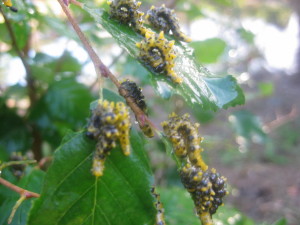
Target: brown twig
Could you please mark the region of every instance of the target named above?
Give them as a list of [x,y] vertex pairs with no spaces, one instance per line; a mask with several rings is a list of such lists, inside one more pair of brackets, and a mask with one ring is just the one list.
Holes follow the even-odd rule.
[[22,196],[25,196],[26,198],[27,199],[35,197],[36,198],[40,197],[40,194],[35,193],[19,187],[0,177],[0,184],[1,184],[18,193]]
[[[126,52],[124,51],[126,50],[122,49],[121,53],[112,60],[112,61],[108,66],[109,70],[121,57]],[[98,79],[96,79],[90,86],[90,90],[91,90],[95,87],[98,82]]]
[[4,19],[6,28],[7,28],[9,35],[11,39],[13,48],[14,48],[22,62],[24,66],[25,70],[27,74],[30,74],[30,68],[26,60],[26,58],[22,51],[19,48],[17,43],[16,38],[14,34],[13,29],[11,25],[9,20],[6,15],[3,11],[1,5],[0,7],[0,11]]
[[[2,9],[1,5],[0,7],[0,11],[4,19],[5,25],[8,31],[8,33],[11,39],[13,49],[14,49],[21,60],[26,72],[26,77],[28,93],[30,102],[30,106],[34,105],[34,104],[37,100],[37,93],[35,81],[32,75],[30,66],[29,65],[26,58],[27,58],[23,51],[19,48],[16,37],[14,32],[10,21]],[[33,140],[32,146],[32,150],[34,154],[34,156],[36,160],[40,160],[42,156],[41,150],[42,140],[40,133],[37,127],[33,124],[31,124]]]
[[109,69],[109,68],[105,66],[96,53],[83,33],[80,28],[76,21],[71,14],[71,13],[68,7],[67,8],[68,3],[72,3],[77,5],[75,0],[69,0],[67,3],[63,0],[57,0],[61,6],[69,21],[70,22],[81,41],[89,55],[94,65],[96,73],[99,79],[103,76],[104,77],[108,77],[114,84],[118,89],[121,96],[124,97],[127,103],[134,113],[136,118],[137,119],[139,123],[143,125],[146,120],[150,125],[154,125],[151,122],[144,113],[136,104],[132,98],[127,95],[127,91],[124,89],[120,88],[120,84],[118,80]]
[[288,114],[284,115],[275,116],[278,117],[274,120],[264,125],[263,128],[266,133],[269,133],[275,129],[293,120],[299,116],[299,112],[297,110],[295,106],[294,107],[293,105],[291,110]]

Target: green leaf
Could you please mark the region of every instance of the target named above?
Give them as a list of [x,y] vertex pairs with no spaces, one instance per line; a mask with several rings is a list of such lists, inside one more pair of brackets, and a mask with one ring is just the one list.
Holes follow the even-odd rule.
[[81,70],[81,66],[79,62],[72,56],[70,52],[66,51],[59,57],[53,57],[44,53],[37,53],[33,59],[31,65],[31,71],[33,76],[36,80],[41,82],[46,85],[52,84],[55,80],[58,80],[75,77]]
[[234,1],[232,0],[214,0],[215,2],[223,6],[232,6]]
[[159,81],[155,82],[154,81],[152,85],[155,87],[156,92],[164,99],[169,99],[172,95],[172,88],[167,83]]
[[177,5],[176,3],[176,9],[181,12],[184,13],[187,17],[189,21],[194,20],[200,17],[203,17],[203,13],[199,5],[188,1],[179,1]]
[[262,96],[267,97],[272,95],[274,91],[274,87],[272,83],[270,82],[261,82],[259,83],[258,84],[258,85],[260,92]]
[[241,110],[233,113],[229,118],[229,120],[231,123],[238,136],[242,137],[243,138],[247,141],[251,141],[264,144],[268,141],[268,137],[264,131],[262,130],[262,126],[261,122],[258,117],[254,115],[250,112],[245,110]]
[[28,150],[31,142],[31,135],[29,129],[26,125],[22,118],[18,116],[14,110],[7,108],[5,104],[3,104],[0,108],[0,119],[1,123],[0,130],[0,149],[3,149],[8,153],[19,151],[20,151],[24,152]]
[[36,124],[40,130],[43,137],[55,147],[57,147],[62,137],[67,131],[69,129],[78,129],[85,125],[89,114],[89,105],[93,98],[88,88],[83,85],[78,83],[73,79],[63,79],[63,80],[54,82],[50,85],[48,90],[42,98],[35,105],[30,113],[30,121]]
[[280,219],[271,225],[287,225],[288,223],[288,221],[284,218],[282,218]]
[[78,127],[81,126],[85,123],[84,119],[89,115],[87,111],[89,104],[92,100],[92,96],[89,90],[83,85],[78,83],[72,79],[65,79],[58,82],[53,83],[49,88],[47,93],[45,96],[45,102],[48,108],[51,117],[62,121],[66,121],[71,124],[73,124]]
[[[27,43],[30,31],[30,26],[26,23],[28,22],[20,21],[18,22],[13,22],[11,26],[14,33],[16,37],[16,41],[19,48],[19,49],[23,49]],[[12,41],[9,35],[6,27],[5,24],[0,24],[0,28],[1,40],[6,43],[8,44],[12,44]]]
[[199,62],[208,64],[209,63],[216,63],[221,55],[222,55],[226,47],[226,42],[221,39],[217,38],[213,38],[202,41],[199,41],[193,42],[189,44],[191,47],[195,49],[195,55],[197,59]]
[[41,114],[47,113],[50,117],[54,119],[62,122],[66,122],[73,125],[74,128],[79,127],[85,124],[85,119],[88,115],[88,111],[89,105],[93,98],[89,90],[82,84],[77,83],[74,79],[65,79],[60,81],[54,82],[49,88],[46,94],[42,97],[40,105],[37,105],[37,107],[33,113],[37,113],[32,117],[39,117],[43,115]]
[[[31,168],[29,173],[24,176],[20,181],[16,183],[16,185],[25,189],[31,191],[38,193],[40,192],[40,191],[44,176],[44,172],[40,170]],[[10,191],[10,194],[6,196],[6,197],[5,201],[3,201],[0,207],[1,214],[0,217],[0,224],[7,224],[7,221],[13,207],[20,196],[17,193]],[[25,200],[17,210],[15,215],[10,225],[26,225],[27,217],[32,204],[33,199],[27,199],[29,200]],[[3,186],[0,186],[0,189],[5,188],[7,188]]]
[[118,68],[122,74],[127,75],[129,74],[139,79],[139,84],[141,84],[143,86],[149,84],[150,84],[148,76],[149,74],[148,70],[145,69],[139,62],[129,55],[128,56],[126,59],[126,63],[124,64],[123,62],[119,67],[121,68]]
[[[158,193],[160,194],[161,198],[161,202],[163,203],[165,210],[165,216],[167,224],[178,225],[196,225],[200,224],[200,220],[195,216],[194,211],[194,205],[192,200],[190,196],[184,188],[173,187],[171,188],[167,188],[159,189]],[[214,224],[233,225],[254,225],[255,223],[251,220],[236,210],[226,206],[226,202],[225,206],[219,207],[217,213],[213,215]]]
[[243,40],[244,40],[248,43],[250,44],[254,44],[254,40],[255,36],[252,32],[243,28],[239,28],[238,30],[237,28],[237,32]]
[[[176,85],[168,81],[160,74],[158,74],[147,68],[152,75],[152,79],[156,82],[164,80],[166,82],[172,87],[173,92],[182,96],[191,106],[200,105],[206,109],[216,110],[219,108],[224,108],[244,103],[244,96],[242,91],[233,77],[229,75],[225,77],[218,77],[214,76],[205,68],[195,61],[195,59],[190,48],[177,42],[175,48],[178,54],[175,63],[175,71],[179,76],[183,78],[183,83],[179,85]],[[110,19],[108,14],[99,9],[90,9],[85,6],[84,9],[99,23],[106,29],[119,44],[123,48],[134,58],[138,58],[139,50],[134,43],[142,41],[142,37],[136,33],[126,25],[123,25],[112,19]],[[208,48],[206,53],[210,51]]]
[[156,211],[153,205],[153,197],[150,192],[150,186],[152,185],[153,179],[147,157],[143,147],[143,142],[134,129],[131,131],[131,138],[132,153],[129,157],[124,156],[119,147],[112,150],[111,154],[106,160],[104,176],[97,179],[91,174],[92,158],[95,147],[95,142],[86,138],[84,132],[75,133],[57,149],[54,155],[53,163],[47,172],[41,196],[35,203],[30,213],[28,225],[50,225],[55,224],[60,225],[75,225],[80,224],[95,225],[116,224],[129,225],[154,224]]
[[8,87],[8,88],[5,92],[3,96],[6,99],[11,98],[17,100],[23,99],[23,98],[27,97],[27,89],[26,87],[19,84],[15,84],[15,85]]
[[[117,94],[116,93],[104,88],[103,91],[103,98],[109,101],[117,102],[122,101],[120,102],[125,102],[124,98]],[[88,109],[93,110],[96,108],[97,108],[98,104],[98,99],[90,103],[90,108]]]
[[167,155],[171,156],[174,160],[175,161],[178,168],[182,168],[181,167],[182,164],[180,159],[174,154],[173,147],[170,141],[164,134],[165,133],[160,132],[156,134],[158,135],[160,139],[163,143],[165,147],[165,152],[166,150]]

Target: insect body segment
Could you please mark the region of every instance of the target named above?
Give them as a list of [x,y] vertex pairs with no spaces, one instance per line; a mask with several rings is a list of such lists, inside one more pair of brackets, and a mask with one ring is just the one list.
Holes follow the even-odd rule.
[[165,133],[172,143],[174,150],[175,148],[175,153],[178,157],[183,158],[188,157],[191,162],[195,165],[199,167],[204,171],[208,168],[204,161],[202,160],[201,153],[204,150],[199,146],[203,139],[198,133],[199,123],[192,124],[189,119],[189,115],[187,113],[181,117],[177,116],[175,113],[169,114],[169,120],[162,123],[163,128]]
[[176,156],[185,160],[185,165],[181,168],[180,173],[181,180],[184,186],[191,195],[195,205],[196,211],[204,225],[212,225],[211,215],[215,213],[219,206],[222,205],[224,196],[227,194],[226,187],[226,178],[217,173],[215,169],[208,170],[208,167],[203,160],[201,156],[203,149],[199,146],[203,139],[198,132],[199,124],[191,122],[187,113],[182,116],[179,116],[174,113],[169,115],[169,120],[162,122],[162,126],[166,135],[172,143]]
[[218,208],[223,202],[223,198],[227,193],[225,185],[226,178],[222,176],[213,169],[210,171],[204,171],[200,168],[192,165],[188,163],[181,169],[180,174],[181,180],[184,186],[190,193],[194,201],[196,208],[197,214],[201,216],[203,214],[207,213],[207,212],[211,215],[215,213]]
[[185,42],[191,42],[190,38],[180,31],[180,28],[178,20],[174,11],[170,9],[165,7],[165,5],[160,6],[162,7],[158,7],[152,6],[150,10],[148,10],[146,17],[145,17],[152,26],[156,29],[160,31],[164,31],[167,35],[171,30],[173,35],[173,36],[178,39]]
[[[145,98],[140,87],[138,87],[136,83],[127,79],[126,81],[121,82],[120,89],[125,89],[127,92],[127,96],[132,98],[138,107],[146,114],[147,114],[148,109],[145,100],[144,101]],[[144,123],[139,123],[139,125],[144,134],[148,137],[152,137],[154,136],[154,132],[152,128],[148,122],[146,121],[142,122]]]
[[135,45],[140,49],[140,53],[139,57],[146,65],[152,68],[155,72],[160,73],[164,73],[168,77],[175,83],[178,84],[182,82],[182,78],[177,75],[173,69],[174,65],[174,59],[177,57],[173,48],[174,44],[174,41],[167,41],[164,36],[164,32],[162,31],[158,34],[155,33],[149,30],[147,30],[145,34],[145,38],[140,42]]
[[157,211],[156,220],[156,221],[155,225],[166,225],[166,223],[164,217],[164,209],[162,204],[160,200],[160,195],[156,192],[155,187],[152,187],[151,190],[152,195],[156,198],[155,206]]
[[2,0],[3,4],[8,7],[9,7],[11,11],[16,12],[18,12],[18,9],[14,7],[13,6],[12,1],[10,0]]
[[126,156],[130,154],[130,150],[129,131],[131,126],[128,108],[126,107],[124,103],[120,102],[115,103],[104,100],[98,102],[97,108],[92,111],[92,116],[88,126],[86,135],[91,138],[97,140],[96,149],[94,153],[92,173],[97,177],[101,176],[103,175],[105,159],[109,155],[111,150],[116,146],[116,141],[119,140],[121,147],[123,152]]
[[110,7],[110,13],[111,17],[116,19],[122,23],[130,26],[139,33],[143,35],[144,35],[146,29],[143,24],[144,24],[144,22],[143,17],[144,13],[138,10],[141,4],[141,2],[137,2],[134,0],[112,0],[107,2]]
[[147,114],[147,106],[145,100],[144,100],[145,98],[140,87],[138,87],[136,83],[128,79],[121,82],[120,88],[127,90],[128,96],[132,97],[135,102],[140,109],[146,114]]

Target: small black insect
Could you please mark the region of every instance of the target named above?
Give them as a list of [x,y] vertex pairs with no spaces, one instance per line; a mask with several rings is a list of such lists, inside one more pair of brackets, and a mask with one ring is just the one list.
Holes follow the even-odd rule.
[[191,42],[191,39],[183,33],[182,32],[179,25],[178,20],[174,11],[174,10],[165,7],[164,3],[161,7],[158,7],[152,6],[150,10],[148,10],[146,17],[151,26],[160,31],[164,31],[167,35],[171,31],[174,37],[182,41],[187,42]]

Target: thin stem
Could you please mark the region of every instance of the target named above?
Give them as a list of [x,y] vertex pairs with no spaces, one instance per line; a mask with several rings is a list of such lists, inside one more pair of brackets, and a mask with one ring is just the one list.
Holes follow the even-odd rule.
[[15,35],[12,27],[9,20],[6,15],[2,9],[1,5],[0,7],[0,11],[4,19],[6,28],[7,28],[8,32],[12,42],[12,45],[14,49],[18,55],[22,62],[26,72],[26,74],[30,74],[30,68],[26,60],[26,57],[23,52],[19,49]]
[[[109,68],[105,66],[98,56],[85,36],[81,30],[79,26],[76,21],[71,14],[71,13],[64,0],[57,0],[61,6],[69,21],[70,22],[81,41],[89,55],[94,65],[96,73],[99,80],[102,76],[104,77],[108,77],[114,84],[118,89],[121,96],[124,97],[127,103],[134,113],[136,118],[141,125],[143,125],[146,121],[151,125],[152,125],[151,121],[150,121],[141,109],[136,105],[135,101],[131,97],[127,95],[127,91],[124,89],[120,88],[120,84],[118,80],[112,73],[109,69]],[[74,3],[75,0],[69,0],[68,4],[69,3]]]
[[19,187],[0,177],[0,184],[1,184],[18,193],[22,196],[23,195],[27,198],[25,199],[36,197],[36,198],[40,197],[40,194],[35,193]]
[[71,14],[70,10],[68,8],[63,0],[58,0],[58,1],[67,17],[72,26],[77,34],[89,55],[94,65],[97,76],[100,77],[102,76],[107,77],[107,72],[103,66],[105,66],[104,65],[98,56],[81,30],[79,26],[76,21]]
[[15,165],[26,164],[32,164],[38,162],[35,160],[24,160],[22,161],[13,161],[5,162],[0,165],[0,171],[9,166]]
[[14,206],[10,215],[8,219],[8,223],[9,225],[12,221],[16,211],[20,206],[25,199],[26,201],[26,196],[22,195],[21,196],[18,200]]
[[[120,58],[125,52],[125,51],[126,50],[122,49],[121,53],[113,59],[111,63],[108,65],[108,68],[111,69],[111,68]],[[92,90],[98,82],[98,78],[90,85],[90,89]]]
[[[28,93],[29,98],[30,102],[30,108],[37,100],[37,93],[35,81],[32,75],[30,66],[27,61],[27,57],[24,53],[19,47],[17,41],[16,36],[14,32],[10,21],[2,9],[1,5],[0,7],[0,11],[4,19],[5,25],[8,31],[8,33],[12,42],[12,46],[21,60],[26,72],[26,77]],[[40,133],[37,127],[33,124],[31,124],[33,141],[32,144],[32,150],[34,154],[34,156],[36,160],[40,160],[42,156],[41,150],[42,140]]]

